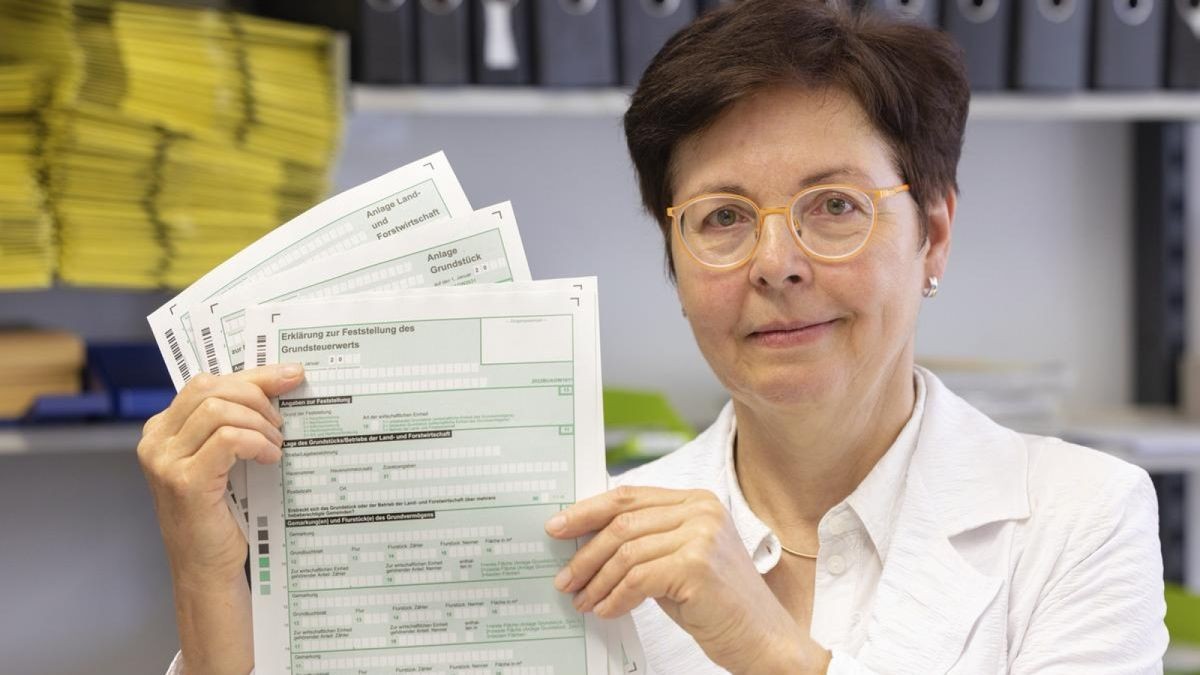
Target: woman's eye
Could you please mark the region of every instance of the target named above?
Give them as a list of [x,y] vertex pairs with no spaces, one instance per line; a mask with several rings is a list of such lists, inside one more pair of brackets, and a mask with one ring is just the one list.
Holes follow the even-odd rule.
[[825,200],[825,210],[828,214],[836,216],[843,215],[851,210],[853,206],[850,201],[842,197],[836,196],[831,196]]
[[742,215],[737,209],[727,207],[717,209],[710,214],[708,220],[711,225],[723,228],[731,227],[738,224],[742,220]]

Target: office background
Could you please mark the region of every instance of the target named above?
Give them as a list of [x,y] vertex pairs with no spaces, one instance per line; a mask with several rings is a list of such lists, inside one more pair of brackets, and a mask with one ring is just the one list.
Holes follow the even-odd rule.
[[[1182,186],[1186,259],[1200,259],[1200,173],[1200,94],[1197,90],[1168,90],[1167,40],[1157,55],[1159,79],[1119,90],[1097,90],[1092,74],[1052,92],[1017,90],[1012,69],[997,90],[982,92],[973,107],[959,178],[962,191],[950,267],[938,297],[924,306],[918,338],[919,359],[1002,364],[1024,374],[1051,372],[1052,422],[1065,431],[1104,440],[1165,476],[1178,531],[1198,533],[1174,543],[1178,553],[1200,556],[1200,479],[1182,489],[1184,476],[1200,476],[1200,423],[1134,405],[1139,402],[1139,295],[1147,284],[1135,260],[1136,240],[1154,230],[1135,216],[1154,212],[1144,185],[1145,126],[1166,123],[1181,134],[1182,169],[1169,178]],[[697,352],[663,269],[661,238],[651,219],[641,211],[620,125],[624,92],[607,86],[559,88],[421,87],[419,68],[393,82],[350,86],[343,138],[331,181],[336,192],[431,152],[444,149],[475,206],[512,199],[535,278],[595,274],[600,279],[602,343],[605,385],[661,391],[687,421],[703,428],[726,399]],[[124,422],[9,424],[0,428],[0,597],[7,599],[0,620],[0,672],[19,674],[160,673],[176,649],[169,580],[149,499],[133,454],[139,423]],[[71,285],[58,280],[48,289],[0,291],[0,322],[71,330],[91,342],[144,342],[150,338],[143,317],[172,295],[169,291]],[[1182,268],[1179,333],[1200,345],[1200,265]],[[1156,3],[1166,32],[1169,10],[1183,11],[1188,3]],[[1184,575],[1189,560],[1175,563],[1174,575]],[[1183,666],[1200,671],[1184,650]],[[1099,34],[1095,16],[1086,35]],[[1178,579],[1200,587],[1200,578]]]

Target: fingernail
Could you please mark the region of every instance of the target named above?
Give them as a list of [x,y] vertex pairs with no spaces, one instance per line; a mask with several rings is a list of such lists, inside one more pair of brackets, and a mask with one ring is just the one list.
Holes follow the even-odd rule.
[[583,593],[579,593],[575,598],[573,602],[573,606],[577,611],[581,612],[585,611],[585,608],[587,604],[586,597]]
[[296,362],[282,365],[279,372],[281,377],[288,380],[299,377],[303,370],[302,366]]
[[568,567],[564,567],[554,578],[554,584],[557,589],[561,591],[565,591],[569,585],[572,579],[572,575],[570,570]]
[[547,532],[554,533],[562,531],[566,525],[566,520],[564,516],[560,514],[561,515],[556,515],[547,521],[545,525]]

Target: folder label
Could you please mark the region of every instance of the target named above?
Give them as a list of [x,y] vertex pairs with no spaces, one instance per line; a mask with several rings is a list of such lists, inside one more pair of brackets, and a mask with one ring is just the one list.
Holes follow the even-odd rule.
[[484,61],[487,68],[493,70],[508,70],[518,67],[518,54],[514,32],[513,11],[519,0],[487,0],[484,4],[486,26],[484,40]]
[[1076,13],[1077,7],[1076,0],[1039,0],[1037,4],[1039,11],[1043,17],[1050,21],[1057,23],[1062,23],[1067,21]]
[[1127,25],[1132,26],[1138,26],[1146,22],[1149,18],[1154,8],[1154,0],[1113,0],[1115,12],[1118,18]]
[[964,18],[973,23],[981,24],[991,20],[996,14],[999,8],[1001,0],[957,0],[960,13]]

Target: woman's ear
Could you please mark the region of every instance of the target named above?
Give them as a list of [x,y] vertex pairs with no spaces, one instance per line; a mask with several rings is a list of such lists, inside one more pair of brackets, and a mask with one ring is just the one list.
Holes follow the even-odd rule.
[[944,197],[926,210],[927,240],[924,252],[925,277],[936,277],[941,279],[944,275],[950,251],[953,225],[957,202],[957,195],[952,188]]

